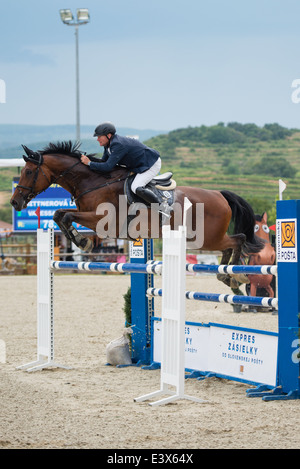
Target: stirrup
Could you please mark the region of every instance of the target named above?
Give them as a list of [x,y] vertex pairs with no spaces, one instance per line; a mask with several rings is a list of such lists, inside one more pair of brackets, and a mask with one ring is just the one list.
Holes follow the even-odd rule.
[[171,217],[170,213],[172,209],[171,205],[170,207],[166,202],[163,202],[163,203],[159,205],[162,206],[162,210],[159,209],[158,212],[159,213],[164,217],[168,219],[172,218]]

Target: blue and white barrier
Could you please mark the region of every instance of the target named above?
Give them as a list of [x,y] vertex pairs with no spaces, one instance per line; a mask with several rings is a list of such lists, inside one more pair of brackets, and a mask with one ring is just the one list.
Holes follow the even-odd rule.
[[[145,264],[139,263],[117,263],[95,262],[54,261],[53,261],[50,264],[51,268],[55,270],[67,270],[90,271],[109,271],[123,273],[135,273],[156,274],[160,275],[162,273],[163,263],[159,261],[149,261]],[[186,264],[185,268],[187,272],[192,272],[229,274],[229,275],[242,273],[246,274],[277,275],[277,266],[275,265],[254,266],[244,265],[220,265],[194,264]]]
[[154,274],[161,274],[162,266],[161,264],[157,264],[125,263],[117,263],[95,262],[84,262],[62,261],[51,261],[50,264],[51,269],[58,270],[67,270],[90,271],[115,272],[122,273],[131,273]]
[[[212,302],[227,303],[232,304],[240,304],[260,306],[267,307],[278,308],[278,298],[262,297],[253,297],[247,296],[226,294],[206,293],[190,291],[186,291],[185,294],[186,299],[203,301]],[[162,296],[162,289],[152,288],[147,289],[147,295],[152,296]]]
[[265,265],[261,266],[257,265],[253,266],[247,265],[216,265],[194,264],[187,264],[185,269],[189,272],[204,272],[220,274],[257,274],[266,275],[270,274],[275,275],[277,274],[277,265]]

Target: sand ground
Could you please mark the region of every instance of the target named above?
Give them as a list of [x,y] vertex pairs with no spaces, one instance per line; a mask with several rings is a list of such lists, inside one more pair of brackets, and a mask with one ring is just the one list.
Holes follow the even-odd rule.
[[[300,447],[299,417],[300,401],[265,402],[260,399],[248,399],[245,394],[249,385],[210,377],[202,381],[187,379],[185,385],[186,393],[208,401],[205,405],[183,400],[160,407],[150,407],[147,402],[135,403],[134,398],[160,388],[160,370],[150,371],[135,367],[119,368],[106,365],[106,344],[122,335],[124,324],[123,297],[130,283],[129,275],[88,275],[57,275],[54,280],[55,302],[55,357],[57,362],[71,366],[72,370],[52,369],[31,373],[21,370],[15,370],[17,366],[34,360],[36,356],[36,276],[0,276],[0,339],[6,343],[6,363],[0,364],[0,449],[48,448],[117,449],[255,449],[291,449]],[[187,301],[187,320],[202,322],[216,322],[272,331],[277,331],[277,316],[267,313],[233,313],[231,305]],[[191,290],[229,293],[228,288],[216,281],[214,276],[187,277],[187,289]],[[156,315],[160,315],[160,300],[157,300]]]

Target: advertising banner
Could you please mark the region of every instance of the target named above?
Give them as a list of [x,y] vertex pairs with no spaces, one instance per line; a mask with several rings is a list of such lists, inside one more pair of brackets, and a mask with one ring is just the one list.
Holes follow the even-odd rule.
[[[213,373],[217,376],[249,383],[260,383],[276,387],[278,337],[277,333],[211,323],[207,324],[199,324],[186,322],[185,331],[185,369]],[[153,318],[153,334],[154,338],[153,353],[153,362],[161,363],[161,332],[162,322],[157,318]]]
[[[54,212],[58,209],[76,209],[75,202],[71,200],[71,196],[70,193],[57,184],[53,184],[43,192],[35,197],[32,201],[29,202],[27,207],[21,211],[18,212],[13,209],[13,230],[17,232],[35,232],[38,227],[38,216],[36,212],[39,208],[40,218],[40,228],[45,229],[52,228],[56,231],[60,231],[58,225],[54,222],[53,217]],[[90,231],[89,229],[77,224],[73,224],[78,231]],[[14,177],[12,191],[14,192],[19,180],[20,179]]]

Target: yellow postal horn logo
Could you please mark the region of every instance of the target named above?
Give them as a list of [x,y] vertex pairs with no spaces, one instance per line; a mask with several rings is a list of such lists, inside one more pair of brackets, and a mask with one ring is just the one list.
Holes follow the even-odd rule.
[[281,225],[281,240],[282,248],[295,247],[296,243],[295,236],[295,224],[294,220],[289,222],[282,222]]

